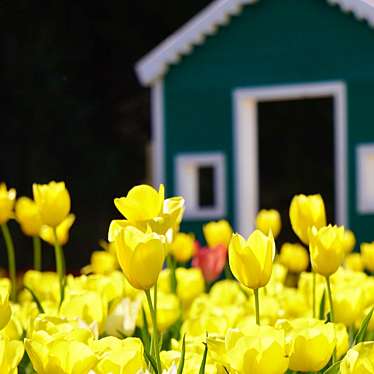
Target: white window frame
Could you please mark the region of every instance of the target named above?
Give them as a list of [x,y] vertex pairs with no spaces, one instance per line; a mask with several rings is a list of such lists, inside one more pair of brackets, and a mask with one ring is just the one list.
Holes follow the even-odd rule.
[[[220,218],[225,216],[226,212],[226,174],[225,155],[221,152],[212,152],[208,153],[184,153],[176,155],[175,160],[175,183],[177,195],[181,195],[185,198],[186,204],[184,218],[191,220],[200,220]],[[197,169],[202,166],[211,166],[215,168],[215,179],[214,183],[216,204],[215,208],[203,208],[198,206],[198,192]]]
[[[233,91],[233,111],[234,135],[233,140],[235,171],[235,212],[236,228],[242,235],[248,235],[255,228],[255,219],[259,206],[259,184],[258,167],[257,102],[326,97],[334,97],[334,136],[335,188],[335,217],[338,224],[348,226],[347,209],[348,184],[347,157],[347,125],[346,88],[344,82],[335,81],[333,82],[311,83],[251,88],[238,88]],[[318,138],[315,145],[318,146]]]
[[361,214],[370,214],[374,213],[374,202],[373,195],[368,189],[367,178],[371,176],[373,179],[374,175],[368,170],[369,164],[368,166],[369,157],[374,157],[374,143],[365,143],[363,144],[358,144],[356,147],[356,178],[357,182],[356,187],[357,211]]

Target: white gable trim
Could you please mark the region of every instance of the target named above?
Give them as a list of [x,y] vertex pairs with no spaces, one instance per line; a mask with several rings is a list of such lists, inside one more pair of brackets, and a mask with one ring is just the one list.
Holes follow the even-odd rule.
[[247,237],[255,226],[255,220],[259,207],[258,151],[257,120],[257,103],[261,101],[284,100],[332,96],[334,100],[334,142],[335,176],[335,220],[337,224],[348,226],[348,193],[347,148],[347,123],[346,90],[344,82],[336,81],[332,82],[310,83],[289,85],[248,88],[236,88],[233,93],[233,125],[234,135],[233,140],[235,175],[235,208],[236,230]]
[[[216,0],[204,9],[178,30],[170,36],[158,46],[136,63],[135,69],[138,77],[141,83],[146,86],[151,85],[166,73],[170,65],[179,61],[182,56],[190,53],[195,45],[202,44],[208,35],[214,34],[219,27],[229,23],[231,17],[240,13],[242,9],[245,5],[257,2],[259,0]],[[330,5],[337,5],[345,12],[352,12],[357,19],[367,21],[370,26],[374,27],[374,0],[326,0]]]
[[257,0],[216,0],[209,5],[163,42],[140,60],[137,64],[135,68],[139,79],[143,85],[151,85],[159,77],[165,74],[169,65],[178,62],[180,56],[190,53],[194,45],[202,44],[207,36],[215,33],[218,27],[228,23],[232,15],[239,14],[242,8],[246,4],[253,3]]

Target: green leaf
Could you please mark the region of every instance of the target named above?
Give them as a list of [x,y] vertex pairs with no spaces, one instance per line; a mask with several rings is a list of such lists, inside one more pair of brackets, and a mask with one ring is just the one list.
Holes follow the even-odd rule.
[[38,298],[34,292],[33,290],[26,286],[23,287],[30,293],[32,297],[34,302],[36,303],[38,310],[40,314],[44,314],[45,313],[43,308]]
[[331,322],[332,321],[331,316],[331,312],[328,312],[326,315],[326,317],[325,324]]
[[341,361],[338,361],[335,363],[322,373],[325,374],[336,374],[340,373],[340,365]]
[[147,352],[148,353],[150,353],[150,348],[151,338],[149,332],[148,323],[144,307],[142,307],[142,311],[143,325],[141,329],[141,338],[143,342],[144,348]]
[[326,294],[325,289],[324,289],[320,304],[319,309],[319,318],[320,320],[324,320],[325,316],[325,310],[326,298]]
[[362,322],[360,327],[354,339],[353,344],[354,345],[355,345],[363,341],[364,341],[370,319],[371,319],[374,311],[374,306],[367,315]]
[[183,336],[182,345],[181,356],[180,361],[178,367],[177,374],[182,374],[183,372],[185,357],[185,335]]
[[156,361],[155,360],[147,350],[144,350],[144,354],[147,360],[150,364],[151,365],[154,372],[157,373],[158,373]]
[[199,372],[199,374],[205,374],[205,369],[207,357],[208,349],[208,345],[205,343],[204,342],[205,347],[202,360]]

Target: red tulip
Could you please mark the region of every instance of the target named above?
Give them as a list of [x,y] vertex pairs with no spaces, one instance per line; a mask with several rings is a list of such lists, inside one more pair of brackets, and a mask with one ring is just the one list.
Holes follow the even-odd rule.
[[202,247],[196,241],[197,250],[192,262],[192,267],[198,267],[202,270],[205,280],[208,282],[215,281],[221,273],[225,265],[227,258],[227,247],[223,245],[218,245],[214,248]]

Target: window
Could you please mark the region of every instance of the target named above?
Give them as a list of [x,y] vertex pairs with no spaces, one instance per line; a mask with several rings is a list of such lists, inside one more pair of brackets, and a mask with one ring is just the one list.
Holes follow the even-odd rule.
[[222,153],[197,153],[192,154],[183,154],[177,155],[175,164],[176,170],[176,190],[178,195],[184,196],[186,203],[185,217],[189,219],[208,219],[219,218],[225,215],[225,159]]
[[357,146],[356,150],[357,170],[357,201],[358,209],[359,213],[374,213],[374,144],[362,144]]

